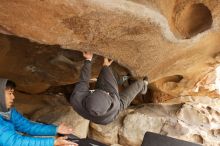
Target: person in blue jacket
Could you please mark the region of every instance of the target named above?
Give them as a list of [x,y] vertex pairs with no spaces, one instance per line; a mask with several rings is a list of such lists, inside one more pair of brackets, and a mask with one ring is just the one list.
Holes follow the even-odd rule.
[[[57,133],[62,134],[70,134],[74,131],[72,129],[62,124],[58,126],[50,125],[43,124],[30,121],[21,115],[16,109],[12,107],[14,99],[15,99],[14,92],[14,90],[16,86],[14,82],[6,79],[0,79],[0,146],[62,146],[77,146],[77,144],[66,140],[66,137],[55,137]],[[47,138],[42,138],[45,136],[52,136]],[[40,137],[32,137],[34,136],[42,136]]]

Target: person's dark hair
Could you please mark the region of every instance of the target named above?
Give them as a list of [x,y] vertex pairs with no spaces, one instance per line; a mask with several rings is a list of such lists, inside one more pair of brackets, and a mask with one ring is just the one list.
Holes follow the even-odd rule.
[[15,89],[16,87],[16,86],[15,82],[14,82],[10,80],[8,80],[6,84],[6,89]]

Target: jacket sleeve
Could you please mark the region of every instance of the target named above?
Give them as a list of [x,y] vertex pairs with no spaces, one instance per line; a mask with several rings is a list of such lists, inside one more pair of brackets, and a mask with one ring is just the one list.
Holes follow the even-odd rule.
[[3,146],[54,146],[54,143],[55,139],[53,138],[37,138],[25,136],[23,136],[19,134],[11,127],[2,123],[4,122],[1,118],[0,123],[0,145]]
[[87,60],[85,60],[84,64],[81,70],[80,79],[80,80],[76,85],[73,91],[73,93],[80,91],[81,92],[85,92],[83,91],[88,92],[89,90],[89,81],[91,77],[91,61]]
[[91,75],[91,61],[87,60],[85,60],[84,64],[81,70],[80,77],[80,79],[78,83],[76,83],[76,84],[70,98],[70,103],[75,110],[76,111],[81,115],[83,115],[80,113],[84,107],[83,106],[83,100],[90,94],[89,87],[89,82]]
[[31,135],[36,136],[55,136],[57,132],[56,131],[57,127],[53,125],[47,125],[30,121],[24,117],[13,108],[12,111],[11,120],[15,127],[16,131],[17,131]]

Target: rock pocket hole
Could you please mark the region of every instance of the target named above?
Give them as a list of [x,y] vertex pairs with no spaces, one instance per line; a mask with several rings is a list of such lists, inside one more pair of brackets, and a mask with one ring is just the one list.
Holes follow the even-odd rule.
[[187,7],[183,9],[183,11],[178,15],[176,15],[175,26],[177,30],[183,38],[188,39],[194,36],[211,28],[213,21],[211,12],[208,8],[208,7],[201,3],[197,3],[199,4],[194,4]]

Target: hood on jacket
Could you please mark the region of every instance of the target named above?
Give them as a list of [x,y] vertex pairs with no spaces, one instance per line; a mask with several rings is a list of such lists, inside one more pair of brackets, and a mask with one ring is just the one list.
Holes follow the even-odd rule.
[[88,98],[85,99],[85,103],[86,109],[91,115],[96,116],[102,116],[106,114],[111,107],[112,103],[112,101],[111,96],[107,94],[107,92],[100,90],[95,90],[93,93],[86,97]]
[[6,106],[6,101],[5,92],[6,84],[8,80],[6,79],[0,78],[0,112],[7,112],[8,110]]

